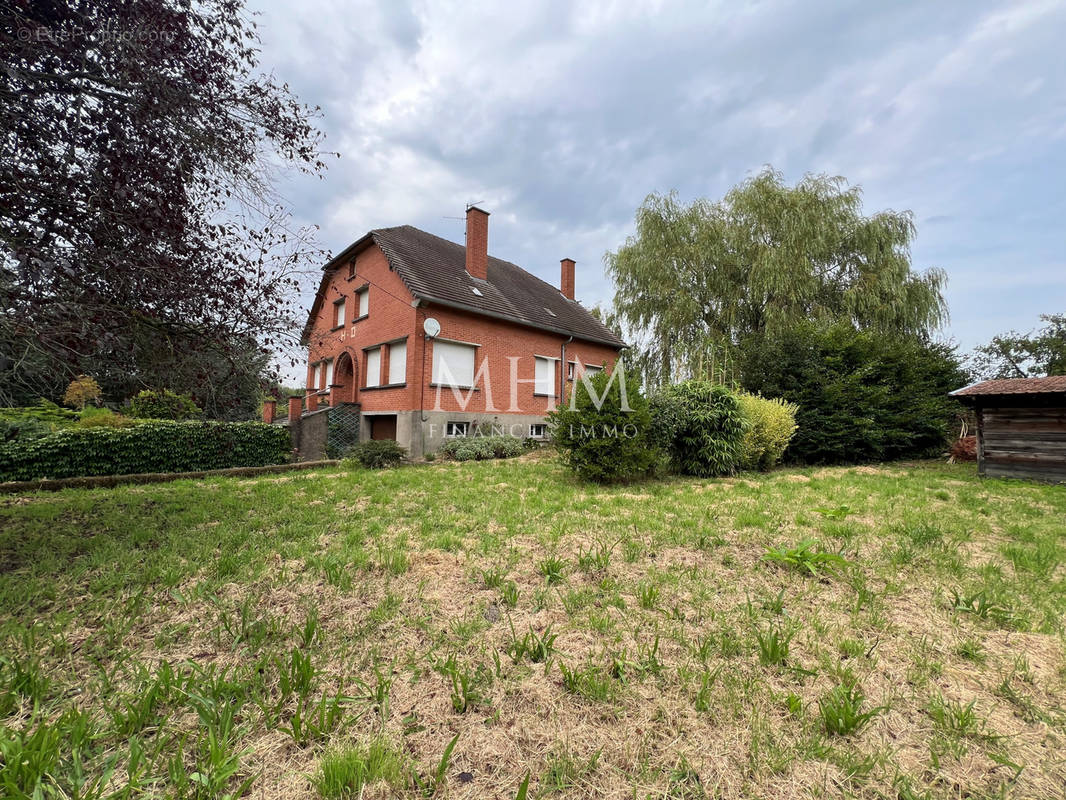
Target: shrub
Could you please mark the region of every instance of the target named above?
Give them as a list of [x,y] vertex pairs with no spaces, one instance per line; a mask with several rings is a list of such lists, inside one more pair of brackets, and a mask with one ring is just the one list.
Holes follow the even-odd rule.
[[741,444],[740,467],[749,470],[768,470],[778,463],[797,429],[796,418],[798,406],[781,399],[769,399],[747,393],[740,393],[737,399],[746,425]]
[[976,436],[965,436],[955,440],[950,449],[950,454],[952,462],[971,462],[977,460],[977,441]]
[[0,408],[0,420],[19,422],[27,418],[32,418],[46,425],[51,430],[75,424],[79,418],[78,412],[61,407],[49,401],[42,399],[37,406]]
[[194,403],[190,397],[173,392],[168,389],[147,389],[141,391],[130,400],[129,415],[136,418],[149,419],[184,420],[198,417],[201,413],[201,409]]
[[520,455],[524,452],[522,440],[510,435],[497,435],[495,436],[477,436],[459,437],[446,440],[437,450],[438,455],[460,461],[477,460],[483,460],[493,458],[508,458]]
[[638,376],[633,373],[626,374],[620,361],[613,373],[601,371],[590,378],[592,396],[584,380],[574,384],[570,407],[556,408],[548,417],[553,441],[563,454],[567,464],[582,478],[600,483],[615,483],[646,476],[662,462],[662,453],[649,436],[652,420],[647,399],[640,393]]
[[117,414],[105,408],[94,408],[83,411],[77,423],[77,427],[82,428],[103,427],[120,428],[129,427],[138,424],[137,420]]
[[796,416],[799,428],[787,451],[790,459],[811,463],[857,463],[938,455],[946,450],[961,405],[947,393],[968,382],[952,346],[916,337],[895,336],[873,331],[859,331],[847,322],[827,325],[808,323],[775,337],[752,338],[739,348],[739,360],[745,389],[770,397],[780,397],[799,406]]
[[291,448],[288,431],[283,427],[252,422],[244,423],[146,421],[129,428],[100,427],[62,430],[37,439],[0,443],[0,481],[154,472],[179,472],[277,464],[287,461]]
[[43,422],[33,417],[0,419],[0,442],[8,442],[20,439],[24,441],[43,437],[52,432],[51,428]]
[[507,458],[516,457],[522,454],[525,450],[522,440],[517,437],[509,435],[495,436],[490,438],[490,442],[493,452],[494,458]]
[[744,421],[736,395],[728,388],[705,381],[691,380],[663,388],[652,400],[653,436],[662,448],[669,452],[672,466],[683,474],[705,477],[732,473],[738,466],[744,429]]
[[399,465],[407,456],[407,451],[394,440],[385,439],[364,441],[353,447],[347,452],[346,458],[355,460],[363,467],[373,469],[389,468]]
[[63,401],[65,405],[81,410],[89,403],[99,403],[102,393],[100,386],[94,378],[84,375],[80,375],[69,383],[64,396]]

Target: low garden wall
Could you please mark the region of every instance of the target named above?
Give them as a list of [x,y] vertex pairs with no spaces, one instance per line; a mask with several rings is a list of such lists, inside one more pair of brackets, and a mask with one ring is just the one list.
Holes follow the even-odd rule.
[[57,491],[70,488],[106,488],[129,484],[143,484],[160,483],[188,479],[199,479],[211,477],[250,477],[260,475],[337,466],[341,462],[337,460],[322,460],[324,461],[304,462],[256,467],[240,467],[203,471],[175,473],[150,473],[78,477],[59,479],[44,479],[28,481],[4,482],[0,483],[0,494],[13,494],[40,491]]

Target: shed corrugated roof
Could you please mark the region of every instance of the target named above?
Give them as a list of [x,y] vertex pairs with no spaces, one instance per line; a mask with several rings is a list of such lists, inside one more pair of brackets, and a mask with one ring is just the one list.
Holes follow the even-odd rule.
[[[405,225],[373,230],[326,266],[325,287],[329,271],[337,266],[355,247],[361,247],[369,238],[380,247],[390,264],[416,298],[462,308],[471,311],[619,348],[625,347],[625,343],[578,302],[566,298],[558,288],[534,276],[515,264],[489,256],[486,280],[477,279],[467,273],[465,247],[411,226]],[[321,297],[321,288],[305,330],[305,339]]]
[[1066,376],[1050,376],[1052,377],[989,380],[970,385],[950,393],[953,396],[962,397],[992,395],[1019,395],[1057,393],[1066,393]]

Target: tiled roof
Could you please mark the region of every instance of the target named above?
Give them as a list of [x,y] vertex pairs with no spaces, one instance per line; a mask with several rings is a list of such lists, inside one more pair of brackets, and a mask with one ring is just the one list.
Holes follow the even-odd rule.
[[953,396],[962,397],[988,395],[1010,395],[1060,393],[1066,393],[1066,376],[1054,376],[1042,378],[1028,378],[989,380],[977,383],[952,392]]
[[512,263],[488,256],[487,280],[475,279],[465,271],[465,247],[407,225],[374,230],[327,265],[323,287],[328,279],[328,271],[369,238],[377,244],[412,294],[417,298],[527,325],[614,347],[625,347],[624,342],[577,302],[567,299],[558,288],[534,276]]

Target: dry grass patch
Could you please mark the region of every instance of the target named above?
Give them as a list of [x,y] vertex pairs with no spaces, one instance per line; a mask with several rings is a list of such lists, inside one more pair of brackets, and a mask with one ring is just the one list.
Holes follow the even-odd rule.
[[2,504],[0,600],[1,785],[78,796],[425,797],[515,797],[529,775],[528,797],[1052,797],[1065,787],[1066,681],[1062,520],[1066,518],[1066,489],[975,479],[971,465],[795,470],[710,482],[679,479],[611,490],[579,485],[545,454],[499,463],[445,464],[380,472],[319,472],[253,481],[226,479],[44,495]]

